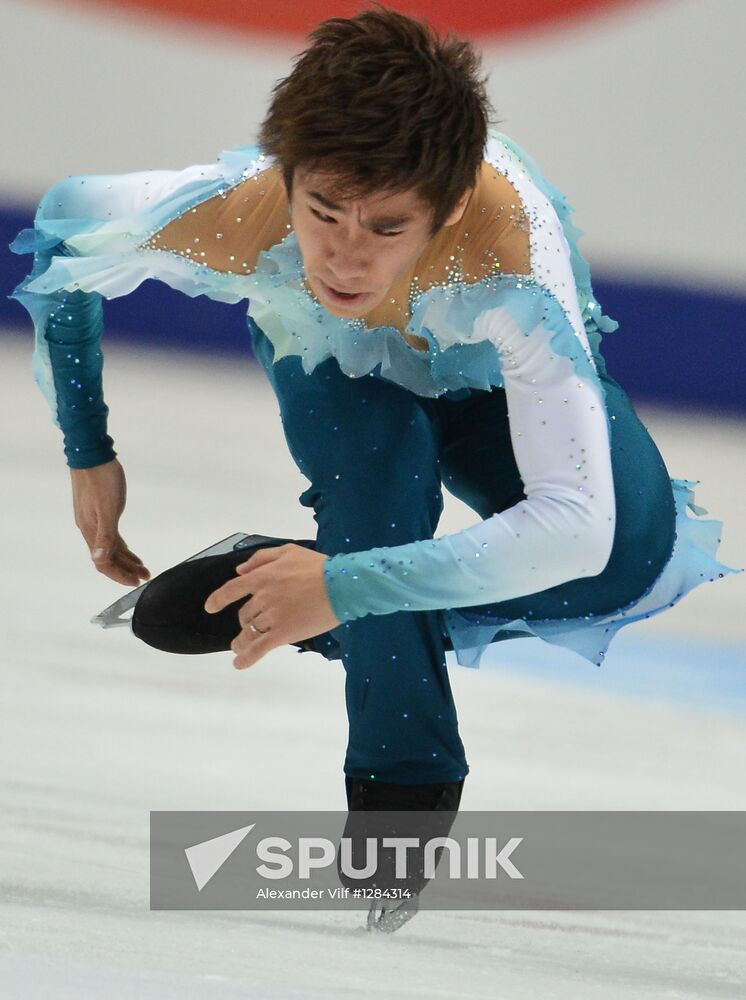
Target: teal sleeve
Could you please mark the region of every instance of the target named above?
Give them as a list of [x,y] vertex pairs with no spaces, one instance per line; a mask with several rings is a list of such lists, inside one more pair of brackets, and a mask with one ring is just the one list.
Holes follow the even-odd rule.
[[10,246],[15,254],[33,253],[33,270],[10,296],[20,302],[31,316],[35,327],[34,376],[47,400],[54,420],[63,431],[65,455],[71,468],[86,468],[110,461],[115,455],[107,428],[108,410],[103,399],[101,342],[103,329],[103,301],[130,293],[148,278],[160,280],[191,296],[205,294],[217,301],[233,303],[248,297],[248,275],[217,272],[179,254],[148,248],[148,239],[168,223],[212,196],[224,196],[227,189],[267,168],[266,160],[253,146],[224,151],[214,164],[194,164],[180,170],[147,170],[125,174],[70,176],[50,187],[39,203],[32,228],[22,230]]
[[[103,310],[102,295],[94,292],[60,290],[43,294],[26,292],[21,284],[11,295],[27,308],[34,320],[36,340],[32,364],[36,381],[47,399],[55,422],[63,432],[64,452],[69,468],[88,468],[111,461],[117,454],[113,447],[113,440],[107,431],[108,408],[103,398],[101,341],[103,330]],[[47,270],[54,256],[68,256],[62,243],[51,248],[35,250],[33,270],[23,285]],[[22,233],[12,246],[23,246],[24,241]]]

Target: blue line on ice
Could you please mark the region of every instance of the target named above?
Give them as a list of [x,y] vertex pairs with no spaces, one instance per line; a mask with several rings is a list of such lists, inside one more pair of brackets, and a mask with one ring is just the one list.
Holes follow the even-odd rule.
[[709,711],[721,711],[746,716],[746,648],[741,644],[712,643],[671,638],[641,640],[619,635],[611,646],[604,664],[599,668],[568,651],[548,647],[538,639],[510,640],[485,652],[482,669],[507,671],[523,676],[580,686],[589,689],[687,705]]

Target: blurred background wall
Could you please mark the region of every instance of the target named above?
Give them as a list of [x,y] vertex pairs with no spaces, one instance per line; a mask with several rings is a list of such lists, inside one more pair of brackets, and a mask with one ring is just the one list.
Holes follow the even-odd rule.
[[[746,243],[742,237],[746,202],[741,176],[745,152],[743,46],[746,29],[746,4],[741,0],[484,0],[462,6],[444,0],[390,0],[390,5],[478,39],[500,128],[525,147],[576,209],[575,221],[587,234],[580,245],[591,264],[597,299],[622,326],[602,342],[609,370],[636,400],[735,414],[746,409],[746,340],[742,333],[745,299]],[[3,56],[0,66],[4,146],[0,164],[0,273],[5,293],[0,299],[0,328],[31,331],[26,313],[6,296],[30,268],[30,258],[11,255],[6,247],[20,228],[31,225],[37,201],[50,184],[70,174],[117,173],[214,161],[220,150],[252,143],[273,83],[288,72],[310,26],[327,16],[351,14],[364,4],[330,0],[277,0],[269,5],[237,0],[96,0],[0,0]],[[107,303],[107,338],[155,343],[192,350],[249,353],[242,305],[232,307],[183,296],[150,280],[130,296]]]

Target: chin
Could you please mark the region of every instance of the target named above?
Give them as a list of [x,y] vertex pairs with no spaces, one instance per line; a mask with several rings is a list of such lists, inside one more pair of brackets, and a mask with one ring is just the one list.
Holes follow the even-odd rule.
[[367,315],[374,307],[375,302],[369,306],[368,305],[357,307],[352,306],[346,307],[324,302],[325,309],[330,313],[340,318],[351,319],[360,319]]

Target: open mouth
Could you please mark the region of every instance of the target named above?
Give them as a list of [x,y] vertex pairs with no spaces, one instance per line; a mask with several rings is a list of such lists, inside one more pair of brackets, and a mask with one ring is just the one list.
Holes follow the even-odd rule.
[[336,303],[350,305],[357,304],[366,299],[369,293],[365,292],[348,292],[334,288],[320,279],[321,284],[328,297]]

